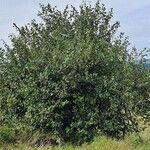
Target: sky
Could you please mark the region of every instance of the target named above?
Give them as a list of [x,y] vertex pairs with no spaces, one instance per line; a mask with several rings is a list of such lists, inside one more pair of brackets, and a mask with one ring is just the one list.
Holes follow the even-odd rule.
[[[129,40],[131,44],[131,46],[134,46],[141,50],[146,47],[146,48],[150,48],[150,0],[101,0],[105,5],[107,9],[113,8],[114,12],[114,16],[113,20],[119,21],[121,25],[120,30],[122,32],[124,32],[126,36],[129,36]],[[31,22],[30,21],[34,19],[38,20],[37,14],[40,9],[39,4],[39,3],[44,4],[50,3],[53,6],[57,6],[59,10],[63,10],[63,9],[67,4],[72,5],[77,7],[83,3],[83,0],[0,0],[0,39],[1,39],[5,40],[8,44],[10,42],[8,36],[9,35],[13,33],[17,33],[13,27],[13,23],[16,23],[18,27],[26,24]],[[93,4],[97,1],[95,0],[84,0],[85,2]],[[0,47],[2,47],[2,41],[0,41]]]

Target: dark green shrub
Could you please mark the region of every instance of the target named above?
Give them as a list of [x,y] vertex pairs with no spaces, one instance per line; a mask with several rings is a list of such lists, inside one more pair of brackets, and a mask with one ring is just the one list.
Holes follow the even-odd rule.
[[137,73],[136,69],[136,65],[134,65],[135,57],[129,55],[128,48],[128,40],[123,37],[123,33],[116,37],[116,32],[119,26],[118,22],[111,24],[111,19],[113,15],[112,10],[107,12],[104,6],[97,2],[95,7],[83,5],[77,10],[73,7],[70,9],[66,8],[62,13],[56,8],[52,8],[49,4],[46,6],[41,6],[42,10],[38,14],[43,21],[40,25],[33,20],[30,25],[19,28],[14,24],[18,32],[18,36],[12,35],[11,38],[12,46],[6,48],[4,53],[1,49],[0,70],[0,96],[1,118],[1,123],[10,123],[15,120],[23,124],[31,126],[32,131],[40,130],[42,132],[47,132],[55,134],[66,142],[80,143],[90,140],[98,134],[104,134],[113,137],[120,138],[125,136],[125,134],[131,131],[138,131],[138,125],[136,119],[135,107],[138,102],[144,99],[137,88],[138,82],[134,82]]

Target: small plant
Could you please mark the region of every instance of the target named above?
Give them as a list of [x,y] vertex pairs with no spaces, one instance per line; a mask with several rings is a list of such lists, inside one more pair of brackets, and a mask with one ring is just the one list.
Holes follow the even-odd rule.
[[14,143],[15,141],[15,133],[14,129],[11,128],[7,126],[1,126],[0,129],[0,145],[3,144]]

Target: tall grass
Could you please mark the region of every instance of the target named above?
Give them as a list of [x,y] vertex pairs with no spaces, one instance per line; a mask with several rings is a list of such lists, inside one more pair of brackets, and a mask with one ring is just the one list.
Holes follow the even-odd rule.
[[119,140],[112,139],[105,137],[98,137],[94,139],[94,141],[88,144],[86,144],[86,143],[81,146],[66,145],[62,146],[58,146],[54,147],[50,146],[41,146],[35,147],[37,146],[31,146],[27,141],[23,143],[19,143],[14,145],[12,144],[4,144],[0,146],[0,150],[150,150],[150,128],[149,128],[142,133],[141,132],[140,137],[134,134],[127,136],[125,140]]

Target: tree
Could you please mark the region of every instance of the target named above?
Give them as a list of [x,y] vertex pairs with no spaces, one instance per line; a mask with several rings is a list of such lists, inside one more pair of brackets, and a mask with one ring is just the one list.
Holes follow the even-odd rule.
[[84,4],[80,6],[79,10],[72,6],[70,10],[67,5],[63,12],[51,7],[49,4],[47,6],[41,5],[41,11],[38,15],[44,22],[38,23],[33,19],[30,25],[26,25],[20,28],[15,25],[18,35],[11,35],[12,47],[8,47],[5,53],[1,54],[0,91],[1,123],[6,124],[16,124],[22,128],[29,126],[32,131],[48,132],[57,135],[66,142],[80,143],[91,140],[95,135],[104,134],[108,136],[119,138],[124,137],[126,133],[133,131],[138,131],[138,123],[137,125],[135,106],[138,102],[143,100],[142,96],[135,87],[139,83],[134,82],[137,67],[134,62],[135,58],[130,55],[128,51],[129,40],[121,34],[117,36],[116,33],[119,26],[118,22],[111,24],[111,19],[113,15],[112,9],[107,13],[105,6],[98,1],[94,7]]

